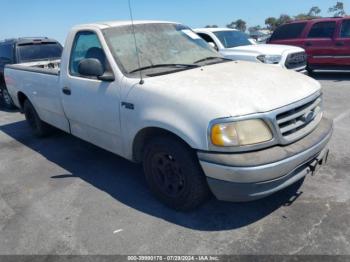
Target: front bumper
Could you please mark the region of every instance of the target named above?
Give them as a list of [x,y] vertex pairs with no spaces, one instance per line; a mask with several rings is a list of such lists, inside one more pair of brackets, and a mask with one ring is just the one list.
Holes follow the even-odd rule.
[[202,152],[198,152],[200,163],[207,177],[209,186],[214,194],[219,200],[232,201],[247,201],[259,199],[265,197],[285,188],[303,178],[309,173],[313,172],[314,166],[325,164],[328,154],[327,145],[332,136],[333,128],[333,122],[324,118],[315,130],[307,136],[300,140],[288,146],[278,146],[254,152],[229,154],[221,154]]
[[267,65],[271,65],[276,67],[280,67],[284,69],[293,71],[298,72],[304,74],[306,74],[307,73],[306,66],[303,66],[295,68],[287,68],[284,63],[285,62],[282,62],[278,64],[265,64]]

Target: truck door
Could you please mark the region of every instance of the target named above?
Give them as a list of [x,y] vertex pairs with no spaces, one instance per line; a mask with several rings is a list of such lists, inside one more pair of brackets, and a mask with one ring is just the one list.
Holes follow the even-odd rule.
[[99,80],[93,77],[88,77],[80,75],[78,71],[78,65],[83,59],[92,58],[99,60],[105,68],[110,68],[110,63],[104,51],[100,40],[96,32],[90,31],[81,31],[76,34],[72,47],[66,77],[62,82],[62,97],[63,105],[66,115],[70,122],[71,130],[72,134],[94,144],[117,154],[121,153],[122,147],[120,135],[121,130],[119,113],[120,107],[119,86],[117,81],[109,82]]
[[335,40],[336,50],[335,57],[336,55],[336,62],[337,66],[342,67],[347,67],[348,70],[350,66],[350,19],[346,19],[339,23],[340,29]]
[[313,24],[307,36],[305,43],[305,49],[307,49],[309,57],[309,63],[312,67],[323,66],[321,67],[328,66],[333,66],[336,64],[336,60],[334,56],[336,49],[335,42],[336,22],[332,21],[328,21],[326,22],[318,22]]

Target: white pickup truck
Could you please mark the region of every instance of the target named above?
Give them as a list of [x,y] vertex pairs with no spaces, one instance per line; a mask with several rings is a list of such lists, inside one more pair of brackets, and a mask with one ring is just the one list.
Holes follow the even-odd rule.
[[134,28],[130,22],[105,22],[74,27],[68,36],[59,69],[48,62],[7,66],[5,72],[8,89],[16,105],[23,111],[30,126],[37,136],[45,136],[51,125],[137,163],[142,163],[150,189],[162,202],[178,210],[192,209],[203,203],[212,192],[220,201],[250,201],[270,195],[300,180],[326,162],[328,152],[327,145],[332,135],[333,125],[331,121],[324,118],[322,108],[322,90],[318,82],[304,75],[275,67],[268,67],[261,64],[224,59],[187,27],[177,23],[148,21],[136,21]]
[[234,29],[224,28],[201,28],[193,30],[206,41],[222,55],[226,58],[234,60],[239,60],[248,61],[273,65],[300,72],[306,72],[307,60],[307,55],[304,49],[299,47],[283,45],[261,44],[252,43],[248,36],[242,32]]

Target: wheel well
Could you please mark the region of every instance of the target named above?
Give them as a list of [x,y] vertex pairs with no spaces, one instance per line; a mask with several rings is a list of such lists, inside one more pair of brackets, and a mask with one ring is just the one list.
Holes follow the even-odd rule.
[[21,109],[23,109],[24,103],[28,98],[27,97],[24,93],[20,92],[18,94],[18,99],[20,106]]
[[137,163],[141,163],[142,161],[144,151],[145,147],[150,140],[156,137],[165,136],[169,136],[174,138],[183,143],[190,148],[191,148],[184,140],[177,135],[167,130],[161,128],[149,127],[151,128],[146,128],[140,131],[136,136],[133,143],[133,160]]

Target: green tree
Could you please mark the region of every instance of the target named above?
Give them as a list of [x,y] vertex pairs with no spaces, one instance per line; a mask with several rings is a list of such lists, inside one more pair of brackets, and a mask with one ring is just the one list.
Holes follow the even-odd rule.
[[305,20],[312,19],[320,17],[319,14],[321,13],[321,9],[319,7],[315,6],[311,8],[307,14],[303,13],[300,14],[294,17],[295,20]]
[[249,33],[252,33],[262,29],[260,25],[256,25],[258,26],[249,27],[248,29]]
[[297,16],[294,16],[294,19],[297,20],[308,20],[313,18],[311,17],[307,14],[303,13],[300,13],[302,14],[298,14]]
[[307,15],[310,17],[315,18],[313,17],[318,17],[321,12],[321,9],[317,6],[313,6],[315,7],[312,7]]
[[277,27],[277,19],[274,17],[270,17],[265,20],[265,24],[269,30],[270,30],[274,31]]
[[346,14],[344,4],[343,2],[337,2],[336,5],[330,8],[329,8],[328,12],[331,13],[333,13],[334,17],[341,16],[345,16]]
[[279,18],[277,20],[277,25],[279,26],[292,21],[293,20],[289,15],[285,14],[281,14]]
[[281,14],[279,18],[270,17],[265,20],[265,24],[267,25],[268,29],[273,31],[278,27],[286,23],[293,21],[293,20],[289,15],[285,14]]
[[235,21],[234,21],[227,25],[228,28],[236,29],[241,31],[244,32],[247,30],[247,24],[244,20],[240,19],[239,19]]

